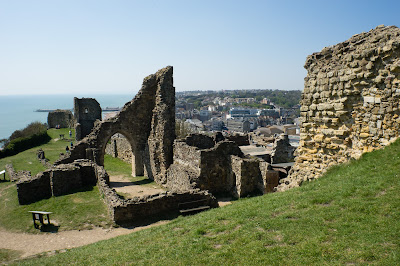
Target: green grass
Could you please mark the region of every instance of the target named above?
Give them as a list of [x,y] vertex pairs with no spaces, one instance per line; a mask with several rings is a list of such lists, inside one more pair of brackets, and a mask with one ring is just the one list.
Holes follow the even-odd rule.
[[57,197],[53,197],[27,205],[18,205],[17,193],[15,184],[5,183],[0,183],[0,189],[1,193],[0,198],[0,227],[4,228],[10,231],[14,231],[34,233],[39,233],[40,230],[34,229],[31,214],[27,211],[37,210],[54,212],[50,216],[51,222],[59,226],[58,231],[70,230],[89,229],[98,226],[109,227],[112,223],[108,217],[106,207],[102,200],[97,187],[91,187],[84,191]]
[[18,258],[21,254],[21,252],[15,250],[5,249],[0,249],[0,263],[10,261]]
[[366,154],[359,160],[332,169],[323,177],[286,192],[269,194],[263,196],[239,200],[225,207],[204,212],[188,217],[180,217],[168,224],[70,250],[64,253],[49,257],[25,261],[21,264],[43,265],[71,264],[80,265],[128,264],[165,265],[299,265],[333,265],[356,264],[400,265],[400,140],[385,149]]
[[[132,183],[145,186],[161,188],[158,184],[144,176],[139,176],[133,177],[132,174],[132,165],[118,158],[115,158],[110,155],[105,154],[104,157],[104,167],[107,172],[110,176],[117,175],[121,175],[129,179]],[[125,196],[123,195],[121,194],[121,196]]]
[[[39,148],[41,148],[44,150],[46,158],[50,160],[51,164],[59,158],[60,153],[65,153],[65,149],[67,145],[69,146],[71,141],[73,141],[74,137],[74,130],[70,130],[73,132],[72,139],[70,139],[68,134],[70,129],[66,128],[62,129],[49,129],[48,133],[52,139],[46,144],[36,147],[27,150],[16,155],[0,159],[0,171],[3,170],[6,164],[11,163],[16,171],[25,170],[30,170],[33,176],[46,169],[39,161],[36,157],[36,153]],[[58,138],[60,134],[65,134],[65,139],[62,140]],[[5,176],[8,178],[8,175]]]
[[[31,214],[27,211],[36,210],[49,211],[54,213],[49,217],[59,225],[58,230],[66,230],[92,228],[94,226],[102,226],[109,227],[112,223],[107,215],[107,211],[97,187],[90,187],[76,193],[47,199],[28,205],[19,205],[15,183],[5,182],[0,182],[0,227],[12,231],[38,233],[39,231],[33,228]],[[53,139],[48,143],[20,153],[14,156],[0,159],[0,171],[6,163],[12,163],[16,171],[21,170],[27,170],[31,171],[33,175],[45,169],[36,157],[36,151],[41,147],[45,152],[46,158],[49,158],[51,162],[55,161],[60,153],[65,151],[65,146],[71,144],[68,133],[69,129],[51,129],[47,131]],[[67,140],[57,140],[60,134],[64,134]]]

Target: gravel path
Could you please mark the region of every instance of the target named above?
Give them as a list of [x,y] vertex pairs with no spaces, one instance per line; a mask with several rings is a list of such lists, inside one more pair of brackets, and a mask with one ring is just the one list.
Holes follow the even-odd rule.
[[168,221],[159,221],[159,222],[144,226],[136,227],[132,229],[122,228],[115,228],[109,229],[97,228],[90,230],[81,230],[63,231],[55,233],[48,233],[32,234],[8,232],[3,229],[0,229],[0,240],[0,249],[10,249],[20,251],[22,252],[22,258],[45,252],[68,249],[93,243],[99,241],[112,238],[121,235],[127,234],[155,226],[168,223]]

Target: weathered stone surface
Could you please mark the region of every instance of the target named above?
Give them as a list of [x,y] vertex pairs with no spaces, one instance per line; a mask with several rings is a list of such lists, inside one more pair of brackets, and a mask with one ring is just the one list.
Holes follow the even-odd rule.
[[272,153],[271,154],[271,163],[284,163],[291,162],[295,159],[293,154],[295,150],[295,148],[290,145],[288,135],[281,135],[280,137],[275,140]]
[[49,128],[55,128],[58,126],[61,128],[72,128],[74,125],[74,120],[72,112],[69,110],[59,110],[59,109],[48,113],[47,122]]
[[[324,106],[320,110],[333,106],[335,111],[301,112],[302,125],[300,146],[296,151],[296,160],[288,178],[283,180],[278,189],[279,191],[296,186],[307,180],[318,178],[330,167],[336,164],[345,162],[352,158],[358,158],[362,153],[381,148],[395,140],[400,134],[399,108],[400,98],[399,90],[400,78],[399,68],[400,48],[400,29],[394,26],[385,27],[381,26],[368,32],[355,35],[346,41],[324,49],[307,57],[305,67],[308,73],[305,79],[304,91],[302,95],[301,106],[309,106],[313,110],[313,106]],[[327,83],[330,86],[320,86]]]
[[27,175],[20,177],[17,183],[17,188],[19,203],[22,204],[29,204],[36,201],[53,196],[58,196],[70,193],[87,186],[95,186],[97,181],[94,169],[95,164],[88,160],[78,160],[70,164],[60,165],[51,168],[40,173],[33,177]]
[[101,120],[102,111],[99,103],[95,99],[91,98],[81,98],[74,97],[74,110],[75,128],[75,132],[76,140],[78,141],[82,139],[88,135],[92,130],[97,120]]
[[70,163],[77,159],[85,158],[94,160],[98,165],[103,165],[106,146],[108,141],[115,133],[119,133],[125,136],[131,147],[132,151],[132,175],[139,176],[146,175],[160,184],[164,184],[166,171],[173,159],[173,149],[172,145],[175,138],[175,89],[173,86],[173,68],[169,66],[145,78],[141,89],[132,101],[126,103],[120,112],[114,117],[96,124],[89,135],[75,145],[71,150],[70,154],[58,160],[55,164],[63,164]]

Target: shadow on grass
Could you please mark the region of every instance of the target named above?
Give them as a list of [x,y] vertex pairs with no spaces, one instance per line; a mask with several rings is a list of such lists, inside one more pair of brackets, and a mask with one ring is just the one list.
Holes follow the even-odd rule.
[[42,225],[41,225],[39,229],[40,229],[41,232],[45,232],[56,233],[58,232],[60,226],[57,226],[53,224],[44,224]]

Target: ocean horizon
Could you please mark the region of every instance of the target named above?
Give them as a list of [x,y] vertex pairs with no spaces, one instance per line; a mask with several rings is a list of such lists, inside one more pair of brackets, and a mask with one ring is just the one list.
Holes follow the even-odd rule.
[[22,129],[32,122],[38,121],[43,123],[47,123],[48,112],[36,112],[37,109],[73,109],[73,98],[76,97],[80,98],[85,97],[95,98],[100,104],[101,108],[110,107],[123,107],[125,103],[133,99],[137,92],[130,94],[103,94],[79,96],[70,94],[54,95],[56,94],[40,95],[0,95],[0,139],[9,138],[14,131]]

